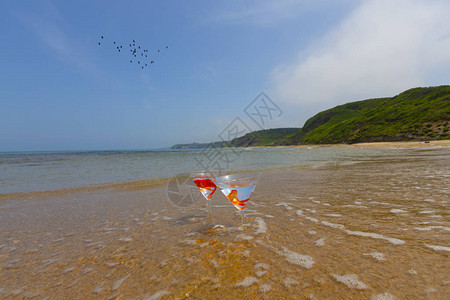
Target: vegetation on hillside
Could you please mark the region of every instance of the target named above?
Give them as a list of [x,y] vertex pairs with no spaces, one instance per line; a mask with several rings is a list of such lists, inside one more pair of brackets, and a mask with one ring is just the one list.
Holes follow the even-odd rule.
[[319,113],[308,120],[300,130],[273,143],[277,145],[322,144],[388,141],[422,140],[445,139],[449,138],[450,104],[450,86],[438,86],[440,87],[417,88],[411,89],[391,98],[382,98],[359,101],[345,104]]
[[264,146],[272,144],[273,142],[282,138],[290,134],[297,132],[300,128],[278,128],[274,129],[270,129],[255,131],[247,134],[241,137],[236,138],[230,141],[221,141],[210,143],[198,143],[178,144],[171,147],[173,149],[198,149],[207,148],[208,146],[217,147],[237,147],[260,146]]
[[297,132],[300,128],[277,128],[273,129],[270,129],[255,131],[247,134],[241,137],[233,139],[230,143],[232,147],[238,147],[259,146],[266,146],[270,145],[274,143],[274,141],[278,140],[286,136]]

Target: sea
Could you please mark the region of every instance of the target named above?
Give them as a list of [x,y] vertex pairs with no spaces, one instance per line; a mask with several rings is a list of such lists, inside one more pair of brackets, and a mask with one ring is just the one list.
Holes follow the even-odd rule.
[[[450,299],[450,147],[406,148],[368,148],[353,146],[316,147],[230,148],[223,149],[175,150],[169,149],[147,150],[7,153],[0,154],[0,299],[32,298],[43,299],[354,299]],[[186,173],[207,168],[223,168],[225,172],[264,170],[244,210],[237,209],[221,192],[216,192],[207,202],[194,185],[171,179],[182,179]]]
[[0,153],[0,194],[19,193],[53,190],[102,184],[119,183],[174,177],[179,174],[205,170],[221,170],[225,173],[229,171],[260,170],[290,167],[298,167],[313,168],[331,164],[343,164],[374,159],[378,157],[401,156],[404,150],[398,148],[380,149],[361,148],[363,147],[266,147],[244,148],[203,149],[189,150],[185,149],[175,150],[170,148],[151,150],[66,151],[44,152],[6,152]]

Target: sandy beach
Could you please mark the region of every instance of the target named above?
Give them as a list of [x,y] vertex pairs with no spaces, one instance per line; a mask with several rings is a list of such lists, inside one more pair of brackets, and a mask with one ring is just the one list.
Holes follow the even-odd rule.
[[383,142],[365,143],[361,143],[353,144],[353,146],[365,147],[372,148],[393,148],[391,147],[400,148],[419,148],[442,147],[450,147],[450,140],[431,140],[433,141],[429,141],[423,142],[425,141],[415,142]]
[[293,147],[354,147],[375,148],[373,149],[380,148],[422,148],[445,147],[450,147],[450,140],[434,140],[430,141],[416,141],[394,142],[373,142],[349,144],[328,144],[312,145],[308,145],[290,146]]
[[246,220],[244,225],[238,212],[220,192],[213,196],[212,211],[209,217],[206,202],[189,184],[179,191],[181,196],[192,191],[190,204],[181,205],[168,196],[168,186],[164,181],[158,184],[132,183],[102,188],[83,188],[60,192],[3,195],[0,201],[0,298],[153,299],[206,298],[211,299],[251,298],[368,299],[444,299],[450,297],[449,179],[450,159],[449,140],[429,143],[385,143],[352,145],[360,147],[412,147],[404,156],[387,155],[370,160],[310,168],[279,169],[264,172],[246,210]]

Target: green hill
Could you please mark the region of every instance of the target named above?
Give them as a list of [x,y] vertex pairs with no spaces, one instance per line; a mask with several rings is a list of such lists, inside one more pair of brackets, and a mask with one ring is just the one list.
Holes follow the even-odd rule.
[[230,143],[232,147],[238,147],[259,146],[266,146],[270,145],[275,141],[280,139],[288,135],[293,134],[301,128],[277,128],[275,129],[270,129],[255,131],[247,134],[241,137],[233,139]]
[[230,141],[219,141],[211,143],[197,143],[177,144],[172,146],[171,149],[203,149],[211,146],[220,148],[221,147],[230,147],[228,146],[237,147],[260,146],[266,146],[271,144],[275,141],[280,139],[290,134],[297,132],[301,128],[277,128],[275,129],[270,129],[255,131],[238,138],[236,138]]
[[275,145],[322,144],[367,142],[445,139],[449,139],[450,103],[450,86],[438,86],[440,87],[417,88],[411,89],[391,98],[382,98],[365,100],[344,104],[319,113],[308,120],[301,129],[274,142]]
[[178,144],[171,146],[171,149],[202,149],[206,148],[211,145],[214,147],[223,147],[227,146],[225,142],[219,141],[218,142],[208,143],[195,143],[197,142],[182,144]]

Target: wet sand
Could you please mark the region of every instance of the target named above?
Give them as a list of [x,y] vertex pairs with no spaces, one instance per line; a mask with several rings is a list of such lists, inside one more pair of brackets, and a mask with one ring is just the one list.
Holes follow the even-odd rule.
[[243,226],[239,213],[219,191],[213,196],[212,211],[209,218],[206,202],[191,184],[176,186],[169,184],[169,198],[167,185],[145,187],[141,184],[130,184],[133,188],[122,187],[77,189],[63,192],[4,195],[0,202],[0,298],[66,298],[169,299],[190,298],[226,299],[235,298],[388,299],[450,299],[450,224],[448,203],[450,192],[450,148],[433,148],[429,149],[411,149],[403,156],[387,155],[373,160],[309,169],[292,168],[264,172],[246,210],[246,220]]

